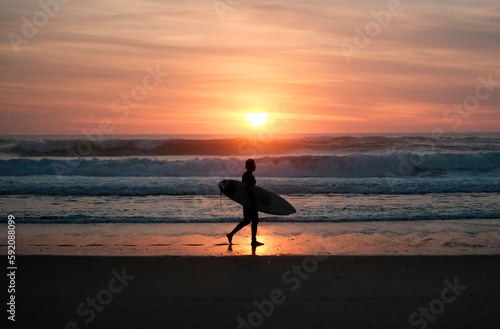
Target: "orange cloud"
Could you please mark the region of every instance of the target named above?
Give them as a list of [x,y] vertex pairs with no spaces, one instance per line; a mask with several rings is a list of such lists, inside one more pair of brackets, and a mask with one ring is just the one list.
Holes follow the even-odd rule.
[[[236,133],[253,132],[241,118],[241,113],[270,112],[285,108],[294,117],[283,132],[295,133],[432,131],[437,125],[451,130],[452,123],[443,120],[443,113],[473,93],[479,77],[493,75],[495,94],[500,92],[499,52],[500,8],[495,0],[482,1],[480,8],[473,3],[450,4],[444,1],[426,3],[401,1],[401,8],[370,42],[347,60],[340,46],[342,42],[352,44],[357,32],[375,21],[373,13],[385,10],[389,2],[381,0],[369,3],[345,1],[335,2],[320,0],[296,3],[260,0],[241,2],[222,21],[210,2],[168,3],[149,1],[139,4],[126,0],[118,3],[68,3],[15,52],[8,38],[0,39],[0,113],[2,117],[0,128],[3,134],[81,134],[84,129],[92,129],[104,119],[112,120],[115,134],[182,133]],[[460,126],[461,130],[498,130],[500,122],[500,96],[481,100],[480,108]],[[0,23],[1,30],[22,35],[25,21],[41,10],[36,1],[26,5],[12,2],[4,5],[4,17]],[[129,111],[125,117],[112,106],[113,102],[143,85],[147,66],[160,68],[169,75],[157,86],[136,97],[139,101],[124,105]]]

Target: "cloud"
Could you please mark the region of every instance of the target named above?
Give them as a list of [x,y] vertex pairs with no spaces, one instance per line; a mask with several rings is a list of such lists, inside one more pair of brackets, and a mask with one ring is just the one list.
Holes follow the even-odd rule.
[[[146,66],[159,65],[170,77],[145,99],[130,117],[143,119],[133,132],[143,132],[160,114],[168,121],[169,114],[176,119],[157,126],[158,132],[166,126],[178,132],[189,126],[186,122],[193,119],[191,134],[203,122],[214,122],[213,114],[244,112],[253,107],[275,108],[287,106],[305,119],[323,118],[351,118],[353,122],[364,122],[368,116],[374,125],[386,126],[388,108],[394,121],[414,115],[421,129],[446,107],[461,101],[475,89],[478,76],[492,73],[500,80],[498,53],[500,49],[500,5],[492,0],[467,2],[446,0],[410,2],[401,0],[401,13],[391,16],[389,23],[347,62],[339,42],[353,45],[357,32],[376,21],[373,14],[387,10],[388,1],[316,1],[244,0],[221,21],[211,2],[187,1],[177,2],[149,1],[139,3],[127,0],[71,2],[59,8],[58,13],[39,29],[38,34],[14,52],[8,38],[0,38],[0,106],[5,113],[19,111],[33,127],[42,110],[56,122],[62,108],[72,113],[61,122],[97,122],[109,113],[112,101],[142,81]],[[30,20],[40,7],[37,1],[4,2],[0,30],[5,37],[9,32],[22,33],[23,16]],[[474,116],[475,127],[491,127],[491,122],[500,122],[500,103],[492,98],[485,104],[489,110]],[[9,119],[0,124],[2,131],[12,132],[13,121]],[[213,128],[203,124],[206,133],[215,132],[221,127],[214,124]],[[350,129],[367,130],[367,126],[353,124]],[[122,126],[135,127],[130,119]]]

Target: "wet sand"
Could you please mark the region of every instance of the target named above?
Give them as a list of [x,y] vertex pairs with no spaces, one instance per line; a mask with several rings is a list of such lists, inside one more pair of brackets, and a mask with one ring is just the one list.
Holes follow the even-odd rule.
[[[258,248],[255,252],[259,256],[325,255],[500,255],[500,220],[449,220],[444,221],[390,222],[310,223],[270,223],[264,222],[259,225],[258,237],[265,245]],[[253,251],[250,245],[250,227],[245,228],[234,237],[234,245],[230,249],[225,234],[234,229],[235,223],[187,223],[183,224],[20,224],[17,228],[17,253],[25,255],[159,256],[219,256],[252,255]],[[1,226],[0,231],[0,244],[6,245],[6,226]]]
[[500,321],[500,286],[498,282],[500,271],[500,256],[271,256],[187,257],[163,256],[143,257],[35,256],[18,256],[16,324],[11,328],[29,328],[34,326],[42,328],[425,328],[424,323],[430,328],[497,328]]

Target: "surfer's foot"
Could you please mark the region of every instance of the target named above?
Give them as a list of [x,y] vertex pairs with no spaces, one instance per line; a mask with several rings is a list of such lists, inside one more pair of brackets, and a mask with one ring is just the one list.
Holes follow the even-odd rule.
[[234,237],[230,234],[226,234],[226,235],[228,239],[229,244],[232,245],[232,237]]
[[251,246],[260,246],[265,244],[260,242],[259,242],[254,239],[253,239],[251,244],[253,245]]

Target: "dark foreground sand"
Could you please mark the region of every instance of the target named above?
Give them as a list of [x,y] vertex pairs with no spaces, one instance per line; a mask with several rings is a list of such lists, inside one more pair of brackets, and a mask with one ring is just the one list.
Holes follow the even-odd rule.
[[229,257],[173,257],[19,256],[17,260],[16,287],[16,323],[9,323],[9,328],[200,328],[455,328],[500,328],[500,256],[329,256],[251,256]]

